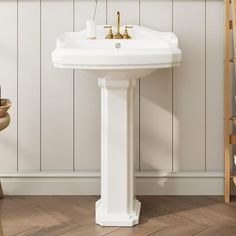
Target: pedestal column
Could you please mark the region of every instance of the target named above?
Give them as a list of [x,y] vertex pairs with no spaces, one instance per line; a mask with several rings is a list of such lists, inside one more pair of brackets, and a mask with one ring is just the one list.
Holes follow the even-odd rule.
[[102,226],[132,226],[138,224],[141,204],[134,196],[134,88],[137,80],[125,80],[99,79],[98,83],[101,89],[101,103],[102,107],[101,126],[101,199],[96,202],[96,223]]

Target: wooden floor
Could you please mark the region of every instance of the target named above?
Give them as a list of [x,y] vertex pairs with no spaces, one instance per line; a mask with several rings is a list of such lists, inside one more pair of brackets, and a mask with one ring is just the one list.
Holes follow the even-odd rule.
[[14,235],[23,236],[27,235],[38,236],[57,236],[61,235],[70,236],[95,236],[99,235],[114,236],[142,236],[146,235],[153,236],[173,236],[177,235],[184,236],[192,235],[203,236],[211,236],[225,235],[232,236],[236,235],[236,199],[229,204],[223,204],[223,197],[208,196],[139,196],[138,198],[142,203],[142,209],[140,225],[133,227],[101,227],[95,224],[94,211],[95,201],[99,198],[92,196],[12,196],[0,201],[1,221],[3,231],[2,235]]

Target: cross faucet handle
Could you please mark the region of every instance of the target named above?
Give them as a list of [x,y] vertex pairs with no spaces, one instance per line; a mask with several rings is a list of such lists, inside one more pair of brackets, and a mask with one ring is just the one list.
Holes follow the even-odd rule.
[[130,29],[134,27],[132,26],[127,25],[126,24],[125,29],[123,36],[124,39],[131,39],[132,38],[128,33],[128,29]]
[[113,37],[112,26],[110,25],[105,25],[104,27],[105,29],[109,29],[109,31],[105,38],[106,39],[113,39]]

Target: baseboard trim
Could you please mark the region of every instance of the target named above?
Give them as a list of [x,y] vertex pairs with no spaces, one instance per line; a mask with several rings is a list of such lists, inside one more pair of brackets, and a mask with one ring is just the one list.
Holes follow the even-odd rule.
[[[100,172],[96,171],[79,171],[77,172],[1,172],[0,176],[5,194],[10,195],[100,195]],[[141,195],[223,195],[223,171],[211,171],[177,172],[173,173],[169,172],[163,172],[143,171],[136,173],[136,194]]]
[[[100,178],[100,171],[76,171],[72,172],[58,171],[37,171],[31,172],[23,171],[19,171],[17,172],[0,172],[0,178]],[[157,171],[137,171],[135,174],[136,178],[190,178],[223,178],[223,171],[183,171],[177,172]]]

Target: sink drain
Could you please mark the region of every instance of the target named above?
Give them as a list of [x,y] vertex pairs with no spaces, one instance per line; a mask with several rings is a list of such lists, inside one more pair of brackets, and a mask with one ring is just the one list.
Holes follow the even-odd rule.
[[120,43],[116,43],[115,46],[115,48],[119,49],[120,47],[121,49],[121,44]]

